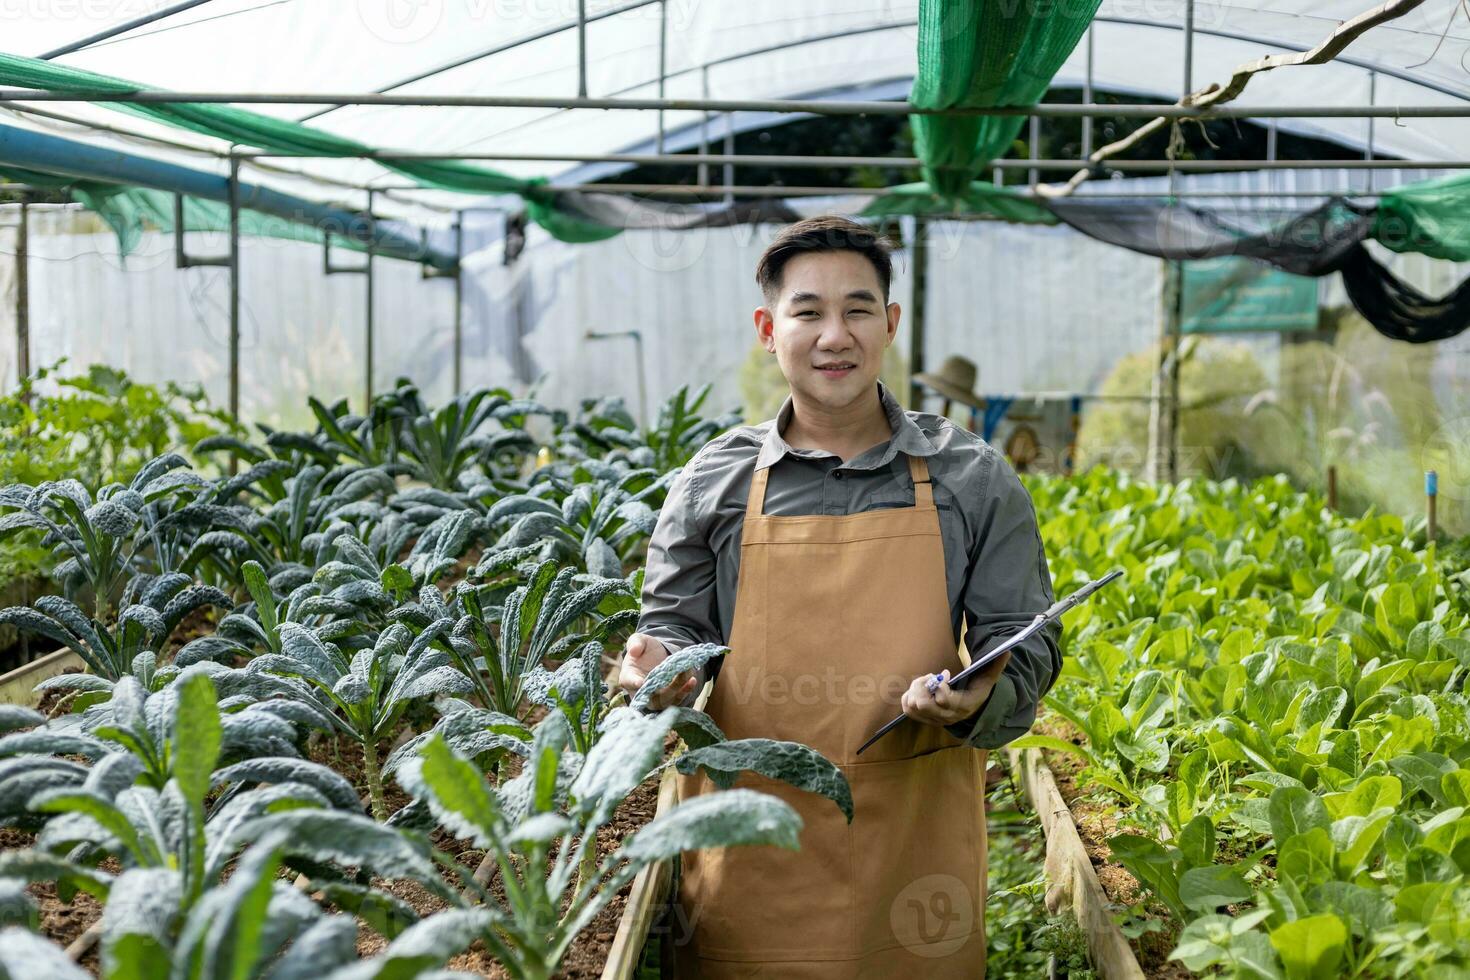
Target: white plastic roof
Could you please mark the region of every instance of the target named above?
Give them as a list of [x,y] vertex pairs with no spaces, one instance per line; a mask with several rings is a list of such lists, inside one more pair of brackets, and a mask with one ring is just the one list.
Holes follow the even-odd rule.
[[[569,97],[577,95],[577,0],[214,0],[55,61],[165,89],[222,92],[372,92]],[[666,96],[726,98],[870,97],[874,91],[901,97],[915,72],[917,0],[667,0]],[[1430,0],[1405,18],[1368,32],[1331,65],[1282,69],[1254,78],[1238,106],[1458,104],[1470,99],[1470,25],[1459,0]],[[332,109],[309,124],[386,150],[587,153],[650,151],[657,135],[658,112],[361,106]],[[1196,1],[1192,76],[1195,87],[1226,79],[1233,67],[1263,55],[1311,47],[1375,0]],[[1182,91],[1185,0],[1104,0],[1092,31],[1094,87],[1174,101]],[[586,0],[589,18],[615,11],[587,26],[587,95],[657,96],[660,4]],[[171,4],[166,0],[0,5],[0,49],[33,57]],[[1384,120],[1372,125],[1375,152],[1411,159],[1470,159],[1470,119]],[[227,144],[102,107],[68,103],[37,103],[36,108],[168,139],[201,150],[223,152]],[[224,162],[180,150],[164,150],[106,134],[0,112],[0,119],[223,173]],[[358,184],[402,185],[405,179],[368,160],[272,160],[308,175]],[[1362,119],[1282,119],[1279,128],[1365,146],[1370,125]],[[248,177],[304,196],[361,203],[360,193],[251,170]],[[588,172],[574,163],[484,162],[503,173],[558,178]],[[699,112],[665,112],[666,149],[698,142]],[[1080,86],[1087,72],[1088,45],[1084,40],[1059,74],[1057,84]],[[298,120],[321,111],[322,106],[263,105],[253,110]],[[414,192],[424,202],[462,206],[466,197],[438,192]],[[753,116],[732,121],[737,128],[760,121]],[[723,132],[721,119],[711,126],[711,140]]]

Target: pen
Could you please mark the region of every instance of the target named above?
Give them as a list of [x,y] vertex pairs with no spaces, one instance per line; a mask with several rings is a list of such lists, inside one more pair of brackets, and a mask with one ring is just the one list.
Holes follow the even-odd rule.
[[[1084,601],[1100,588],[1123,574],[1123,569],[1114,569],[1101,578],[1090,582],[1053,605],[1044,612],[1035,615],[1034,619],[1022,630],[1007,639],[955,675],[948,682],[951,687],[964,687],[973,676],[995,661],[1005,652],[1035,633],[1045,624],[1058,618],[1067,611]],[[907,716],[900,714],[881,728],[858,749],[856,754],[860,754],[904,721]],[[926,684],[931,694],[937,691],[942,681],[937,675]]]

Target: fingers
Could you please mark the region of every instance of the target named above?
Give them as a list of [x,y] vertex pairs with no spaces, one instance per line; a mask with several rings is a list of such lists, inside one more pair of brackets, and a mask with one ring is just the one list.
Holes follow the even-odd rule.
[[693,672],[686,672],[680,674],[669,684],[650,698],[650,706],[660,710],[683,701],[695,688],[697,681]]
[[933,699],[936,705],[947,712],[954,709],[954,697],[956,692],[948,684],[950,674],[949,669],[944,669],[939,676],[941,683],[933,695]]
[[649,672],[667,657],[667,651],[656,638],[640,633],[634,633],[628,638],[618,677],[618,687],[632,696],[644,683]]
[[947,725],[968,718],[987,696],[994,682],[987,668],[977,680],[961,690],[949,686],[950,672],[947,668],[939,674],[924,675],[915,679],[901,697],[900,704],[906,716],[928,724]]
[[928,684],[936,675],[931,674],[915,678],[900,699],[902,709],[908,717],[931,724],[939,722],[941,711],[935,700],[935,695],[929,692]]
[[[696,688],[697,680],[694,671],[684,671],[676,676],[660,690],[652,693],[648,700],[649,707],[658,710],[683,701]],[[619,672],[618,682],[619,688],[631,696],[637,693],[646,683],[651,667],[647,669],[625,658]]]

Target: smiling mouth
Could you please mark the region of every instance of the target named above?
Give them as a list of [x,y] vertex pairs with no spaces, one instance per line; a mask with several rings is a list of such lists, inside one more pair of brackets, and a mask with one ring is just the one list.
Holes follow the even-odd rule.
[[840,362],[829,365],[819,365],[816,369],[821,373],[830,377],[841,377],[855,369],[856,365],[846,362]]

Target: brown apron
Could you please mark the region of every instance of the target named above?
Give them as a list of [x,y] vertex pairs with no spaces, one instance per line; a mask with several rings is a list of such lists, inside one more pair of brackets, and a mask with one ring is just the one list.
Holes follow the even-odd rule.
[[[916,505],[838,516],[769,516],[762,514],[769,468],[755,470],[747,504],[730,647],[706,709],[730,739],[757,737],[797,741],[813,747],[841,767],[852,788],[856,814],[850,826],[831,800],[747,773],[736,783],[783,798],[803,819],[799,852],[761,845],[684,853],[675,934],[678,977],[705,980],[739,977],[826,980],[973,980],[984,976],[985,826],[983,790],[986,753],[970,748],[940,726],[905,723],[859,757],[854,752],[877,728],[901,711],[900,697],[915,677],[963,665],[950,620],[941,534],[926,463],[909,456]],[[716,789],[704,774],[678,777],[680,800]]]

